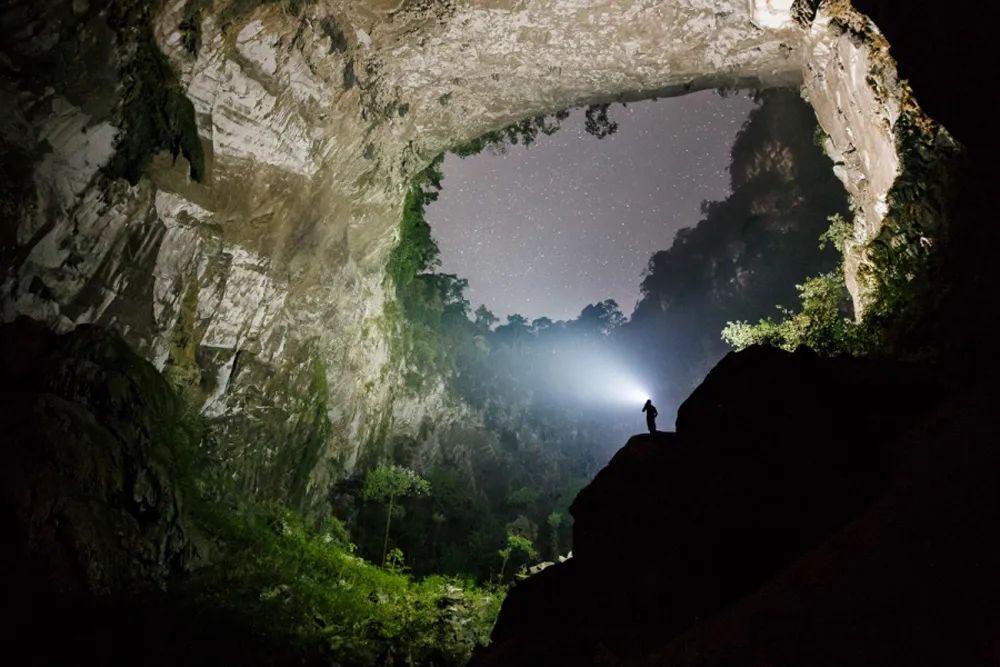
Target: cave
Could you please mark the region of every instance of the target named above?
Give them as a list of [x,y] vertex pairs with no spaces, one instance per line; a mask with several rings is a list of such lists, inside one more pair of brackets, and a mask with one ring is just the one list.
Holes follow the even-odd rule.
[[[900,10],[876,0],[653,0],[638,2],[395,0],[14,0],[0,10],[3,178],[0,201],[4,462],[3,523],[16,545],[5,561],[9,631],[46,661],[133,662],[145,636],[151,664],[227,662],[233,664],[669,664],[983,664],[995,659],[1000,545],[986,526],[996,509],[991,335],[982,319],[995,302],[992,219],[993,90],[974,94],[991,77],[977,51],[990,42],[974,11]],[[462,560],[433,546],[441,531],[462,530],[476,544],[476,494],[508,483],[510,451],[538,455],[551,432],[510,427],[517,401],[475,400],[426,359],[438,329],[418,330],[408,299],[428,281],[428,259],[411,245],[443,153],[475,151],[572,108],[602,109],[712,90],[757,91],[803,108],[816,130],[812,147],[844,202],[816,208],[841,215],[838,262],[828,274],[848,303],[833,333],[812,334],[809,311],[729,331],[741,352],[683,350],[691,368],[660,418],[668,426],[678,405],[676,431],[612,441],[599,422],[560,433],[567,443],[603,440],[604,453],[575,466],[560,500],[574,520],[553,511],[543,543],[555,564],[536,558],[503,602],[491,587],[465,589],[389,548],[396,496],[415,497],[394,529],[418,538],[444,563]],[[345,631],[348,621],[315,610],[368,604],[364,640]],[[509,525],[500,569],[535,550]],[[423,474],[442,461],[451,472],[428,483],[452,495],[428,501]],[[670,308],[666,297],[637,307],[633,321],[654,321]],[[552,480],[539,473],[538,488],[520,488],[517,503],[531,504]],[[260,578],[283,568],[300,574],[296,584]],[[691,540],[687,551],[663,536],[673,529]],[[369,526],[359,554],[352,542],[359,525]],[[313,580],[304,563],[318,563],[327,579]],[[52,627],[65,641],[37,647]],[[782,258],[805,260],[805,250],[788,246]],[[439,508],[468,507],[461,523]],[[731,317],[754,320],[765,315],[749,308]],[[685,576],[663,576],[660,560]]]

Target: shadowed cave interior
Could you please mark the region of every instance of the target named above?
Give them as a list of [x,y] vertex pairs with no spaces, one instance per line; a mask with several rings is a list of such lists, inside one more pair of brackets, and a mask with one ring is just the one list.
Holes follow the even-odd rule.
[[[9,106],[2,129],[0,392],[3,437],[4,647],[39,664],[482,665],[990,664],[1000,657],[994,606],[1000,595],[992,338],[984,322],[994,303],[993,124],[968,80],[954,94],[940,73],[984,69],[970,53],[989,41],[963,12],[897,11],[880,2],[762,0],[678,3],[385,3],[212,0],[89,2],[14,2],[1,10],[0,89]],[[658,431],[646,434],[640,407],[650,397],[659,409]]]

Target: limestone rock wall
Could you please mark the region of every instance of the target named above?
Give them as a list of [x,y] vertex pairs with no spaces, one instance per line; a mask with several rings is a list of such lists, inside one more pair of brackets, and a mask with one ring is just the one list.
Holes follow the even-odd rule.
[[[390,358],[384,307],[392,293],[383,273],[409,179],[442,150],[521,118],[578,104],[664,95],[717,86],[803,84],[828,136],[827,147],[857,207],[857,245],[876,234],[888,212],[887,194],[901,168],[894,127],[905,95],[880,35],[844,2],[808,3],[785,0],[541,0],[529,3],[513,0],[318,0],[304,3],[165,0],[155,14],[151,33],[193,106],[206,166],[203,182],[192,181],[185,160],[157,154],[147,176],[135,184],[102,178],[102,169],[118,147],[117,107],[123,92],[123,35],[109,31],[102,2],[16,2],[3,11],[4,49],[0,87],[11,111],[0,121],[8,182],[3,193],[3,320],[27,314],[63,331],[91,321],[112,326],[191,395],[217,426],[225,459],[249,492],[318,507],[330,481],[380,450],[390,432],[415,434],[429,419],[440,428],[426,434],[426,459],[447,445],[444,434],[456,424],[481,424],[478,416],[440,386],[429,396],[406,395],[400,360]],[[852,250],[848,278],[857,299],[861,250]]]
[[909,171],[907,180],[920,179],[946,165],[961,150],[946,130],[922,113],[907,82],[901,77],[891,56],[890,45],[868,18],[856,12],[846,0],[823,2],[813,16],[804,39],[803,95],[811,102],[824,133],[824,148],[835,164],[834,170],[850,195],[855,212],[853,237],[848,239],[845,254],[845,277],[859,317],[871,302],[873,294],[872,260],[868,245],[877,240],[936,245],[947,210],[947,193],[921,195],[919,230],[898,241],[899,227],[915,223],[909,200],[913,197],[897,188],[900,176]]

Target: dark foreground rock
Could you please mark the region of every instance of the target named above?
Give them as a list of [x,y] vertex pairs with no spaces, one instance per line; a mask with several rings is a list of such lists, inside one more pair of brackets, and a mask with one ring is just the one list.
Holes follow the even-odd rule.
[[194,495],[188,473],[200,430],[170,386],[151,364],[137,356],[116,334],[99,327],[82,327],[60,336],[33,322],[21,320],[0,327],[0,528],[5,546],[0,552],[0,586],[2,590],[0,656],[12,664],[63,665],[289,665],[323,664],[322,653],[287,636],[261,631],[246,616],[227,609],[208,607],[184,585],[192,568],[205,562],[208,542],[193,522],[186,501]]
[[479,665],[576,664],[748,665],[947,664],[946,654],[971,664],[997,651],[1000,621],[989,605],[1000,603],[1000,541],[988,525],[1000,516],[998,493],[989,486],[999,473],[994,420],[981,391],[940,404],[944,392],[915,369],[890,363],[822,359],[805,350],[791,354],[757,347],[724,359],[679,410],[676,433],[634,436],[574,502],[574,557],[518,584],[507,598],[489,648],[473,661]]
[[[60,337],[33,322],[22,320],[0,328],[0,428],[4,435],[0,454],[0,509],[11,562],[2,575],[11,587],[31,587],[37,592],[110,594],[160,588],[171,575],[186,568],[194,554],[182,523],[175,446],[183,436],[183,407],[154,367],[135,355],[118,337],[98,328],[84,327]],[[19,571],[27,563],[32,571]]]
[[155,600],[171,578],[190,569],[197,556],[183,513],[178,454],[186,440],[184,407],[154,367],[134,354],[117,336],[97,327],[82,327],[60,337],[33,322],[22,320],[0,327],[0,522],[4,545],[0,559],[3,623],[0,638],[5,654],[29,652],[36,664],[131,664],[156,662],[153,656],[137,657],[152,628],[169,628],[177,621],[160,615],[154,621]]

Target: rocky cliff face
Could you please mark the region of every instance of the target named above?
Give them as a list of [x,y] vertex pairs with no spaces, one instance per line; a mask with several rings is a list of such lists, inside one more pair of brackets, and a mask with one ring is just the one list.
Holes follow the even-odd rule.
[[10,103],[0,126],[3,144],[3,318],[28,315],[63,331],[93,322],[110,325],[196,399],[217,427],[232,472],[249,492],[320,507],[331,480],[382,449],[389,433],[422,434],[424,461],[448,447],[449,433],[462,424],[481,425],[481,418],[439,384],[417,398],[402,383],[406,361],[389,356],[394,324],[384,313],[392,294],[384,269],[409,179],[446,148],[523,117],[577,104],[678,93],[711,86],[801,84],[827,136],[826,148],[856,205],[855,238],[849,249],[848,280],[859,307],[866,304],[867,242],[888,234],[902,209],[919,210],[927,225],[907,242],[934,244],[943,203],[937,193],[893,190],[901,174],[927,172],[953,147],[947,135],[920,112],[876,28],[844,1],[747,0],[664,2],[438,2],[167,0],[154,3],[12,2],[3,11],[3,95]]

